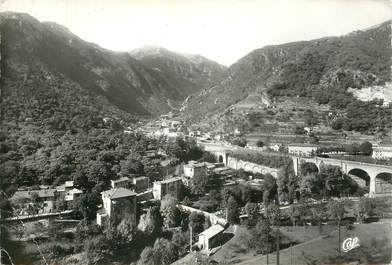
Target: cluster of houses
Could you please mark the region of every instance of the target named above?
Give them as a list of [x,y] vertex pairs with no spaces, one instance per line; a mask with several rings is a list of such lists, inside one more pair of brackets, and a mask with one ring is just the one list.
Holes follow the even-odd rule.
[[[99,226],[104,226],[116,218],[128,218],[136,227],[137,221],[137,207],[147,201],[158,200],[162,200],[168,193],[176,198],[180,198],[185,184],[187,186],[192,184],[192,179],[198,176],[204,176],[213,173],[218,174],[228,180],[233,173],[232,169],[225,167],[223,163],[211,163],[205,162],[189,161],[183,168],[183,173],[179,176],[171,176],[163,180],[153,182],[151,186],[147,177],[122,177],[115,180],[111,180],[111,189],[101,192],[102,204],[100,208],[97,212],[96,221]],[[211,247],[216,239],[224,230],[216,225],[208,229],[198,236],[202,249],[207,249]]]
[[14,206],[15,205],[18,210],[18,216],[31,215],[51,213],[60,211],[68,209],[73,207],[74,201],[80,197],[83,193],[83,191],[74,186],[74,181],[66,181],[64,184],[51,188],[48,186],[41,185],[38,189],[24,189],[22,188],[18,189],[10,199]]

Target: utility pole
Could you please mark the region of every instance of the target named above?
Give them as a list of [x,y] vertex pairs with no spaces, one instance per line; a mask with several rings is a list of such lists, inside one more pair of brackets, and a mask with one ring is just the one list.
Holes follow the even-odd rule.
[[0,210],[0,265],[2,265],[2,219],[1,221],[2,216],[1,207]]
[[189,225],[190,235],[190,254],[192,251],[192,243],[193,237],[192,239],[193,235],[192,226]]
[[278,219],[276,234],[277,239],[277,243],[276,248],[277,246],[276,256],[277,254],[276,259],[276,264],[279,265],[280,263],[279,258],[280,242],[280,236],[279,238],[280,231],[279,226],[280,226],[279,222],[280,223]]
[[338,224],[338,246],[339,256],[340,258],[342,253],[341,252],[341,221],[339,217]]
[[268,228],[267,240],[266,244],[267,242],[267,252],[266,257],[267,261],[267,265],[269,265],[269,230]]
[[293,265],[293,253],[292,248],[292,244],[290,241],[290,265]]

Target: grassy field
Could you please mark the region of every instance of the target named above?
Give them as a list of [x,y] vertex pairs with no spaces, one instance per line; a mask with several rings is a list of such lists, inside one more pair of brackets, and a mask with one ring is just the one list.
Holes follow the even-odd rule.
[[[252,244],[250,241],[251,236],[251,232],[242,226],[238,226],[235,232],[235,236],[218,251],[213,255],[213,259],[217,261],[223,261],[231,263],[235,263],[255,258],[255,256],[258,256],[255,251],[250,248]],[[327,235],[337,228],[333,226],[324,226],[320,229],[315,226],[298,226],[296,227],[281,227],[282,242],[288,245],[291,241],[294,244],[300,244],[321,236],[323,235]]]
[[[342,240],[348,237],[359,237],[360,246],[346,253],[342,253],[342,258],[345,262],[358,261],[364,264],[387,264],[391,259],[391,244],[390,240],[392,231],[390,223],[373,223],[371,224],[365,224],[355,225],[352,230],[342,229]],[[320,236],[306,242],[284,250],[280,250],[280,264],[293,264],[297,265],[314,264],[345,264],[339,262],[336,258],[338,255],[338,234],[336,230],[327,235]],[[247,260],[241,259],[231,264],[252,265],[256,265],[267,264],[266,256],[258,256]],[[276,264],[276,253],[269,254],[269,264]]]

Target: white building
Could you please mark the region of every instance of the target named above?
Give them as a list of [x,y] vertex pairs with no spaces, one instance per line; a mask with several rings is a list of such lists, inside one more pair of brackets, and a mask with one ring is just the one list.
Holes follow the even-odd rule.
[[78,198],[83,194],[83,191],[79,189],[75,188],[72,189],[68,191],[67,192],[65,196],[65,202],[66,200],[68,202],[73,201]]
[[207,168],[205,163],[201,163],[195,162],[190,161],[189,163],[183,166],[184,170],[184,176],[189,178],[193,178],[195,176],[207,175]]
[[317,145],[307,144],[292,144],[288,145],[288,152],[291,154],[301,156],[310,156],[316,154],[318,147]]
[[382,145],[378,146],[375,146],[373,149],[372,157],[375,159],[381,159],[379,160],[386,159],[392,159],[392,145]]
[[281,146],[281,145],[276,143],[274,144],[270,144],[269,147],[271,150],[278,152]]
[[217,224],[210,227],[206,230],[199,234],[199,236],[198,245],[200,249],[207,251],[215,247],[219,246],[222,242],[222,235],[225,228],[218,224]]

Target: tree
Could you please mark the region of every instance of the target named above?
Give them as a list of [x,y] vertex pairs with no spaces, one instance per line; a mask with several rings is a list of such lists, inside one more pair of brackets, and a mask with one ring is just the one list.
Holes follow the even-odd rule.
[[380,216],[387,208],[387,206],[385,202],[381,201],[376,198],[361,198],[357,207],[356,212],[356,216],[358,221],[360,222],[364,222],[366,218],[368,218],[374,216]]
[[291,221],[293,226],[296,226],[297,223],[301,218],[299,207],[296,205],[291,205],[288,212]]
[[164,225],[169,228],[174,227],[178,225],[180,221],[180,212],[178,208],[177,207],[178,201],[172,195],[168,194],[161,200],[161,205],[160,210],[164,219]]
[[280,225],[281,213],[280,209],[277,205],[273,204],[271,205],[269,205],[267,211],[265,212],[266,214],[267,219],[268,218],[270,223],[276,226],[276,252],[277,264],[279,264],[279,259],[280,239]]
[[341,194],[341,185],[343,174],[340,167],[336,166],[326,165],[320,167],[320,171],[317,176],[318,182],[321,190],[324,186],[325,187],[326,195],[329,196],[340,196]]
[[297,194],[299,190],[299,178],[294,174],[290,174],[288,179],[287,186],[288,198],[290,203],[293,203],[295,199],[299,199],[297,195]]
[[159,238],[155,241],[153,249],[154,253],[154,261],[155,259],[157,265],[163,265],[170,264],[177,260],[178,258],[178,253],[176,249],[176,246],[170,241],[166,239],[162,238]]
[[195,212],[192,212],[189,216],[189,226],[193,228],[192,229],[193,233],[198,234],[202,232],[204,230],[205,218],[204,214]]
[[144,165],[139,161],[141,160],[130,159],[129,160],[123,161],[122,160],[121,167],[121,172],[123,175],[136,174],[143,174],[144,172]]
[[256,143],[256,146],[259,147],[263,147],[264,146],[264,142],[260,140],[259,139]]
[[356,143],[352,143],[354,144],[351,144],[347,146],[346,147],[346,152],[347,152],[351,155],[356,155],[359,151],[360,153],[360,146]]
[[284,166],[279,169],[277,179],[277,190],[279,197],[280,202],[284,201],[288,201],[292,202],[294,200],[295,196],[295,192],[297,188],[296,178],[295,175],[292,165],[292,163],[288,163],[290,164]]
[[309,174],[315,174],[319,172],[318,168],[317,167],[314,163],[310,163],[304,162],[306,163],[301,163],[300,168],[300,174],[301,176],[305,176]]
[[157,263],[155,262],[154,251],[152,247],[148,246],[144,248],[140,256],[140,258],[138,262],[138,265],[156,265]]
[[81,213],[83,217],[89,219],[87,220],[91,220],[96,217],[97,205],[101,204],[100,203],[100,197],[98,193],[94,192],[90,193],[86,193],[81,195],[81,197],[76,200],[75,205],[75,209],[76,209]]
[[267,173],[264,178],[263,193],[263,203],[266,208],[271,200],[276,198],[277,194],[277,187],[276,180],[271,174]]
[[344,201],[340,201],[330,200],[327,206],[329,218],[330,218],[336,222],[338,226],[338,245],[339,255],[341,255],[341,223],[346,213],[346,209],[345,207],[347,203]]
[[241,147],[245,147],[247,143],[247,140],[244,138],[236,138],[232,141],[232,145],[236,145]]
[[312,111],[308,109],[307,110],[305,113],[305,121],[306,125],[312,128],[313,127],[318,124],[318,118],[315,112]]
[[31,195],[31,201],[33,206],[34,214],[38,213],[42,206],[40,200],[39,201],[39,196],[37,192],[33,192]]
[[216,163],[217,162],[216,158],[211,152],[205,151],[204,151],[201,159],[200,160],[204,162]]
[[320,230],[321,230],[321,227],[322,223],[326,216],[326,212],[325,205],[320,203],[313,205],[312,206],[310,209],[312,214],[312,218],[313,222],[317,224],[318,225]]
[[146,213],[145,213],[140,216],[140,220],[138,225],[138,229],[143,232],[150,234],[156,235],[160,234],[162,227],[163,221],[158,207],[154,206],[154,207],[149,208]]
[[209,175],[205,174],[196,174],[192,179],[191,192],[194,194],[199,195],[203,195],[207,192],[207,188],[209,183],[209,179],[210,179]]
[[366,141],[362,143],[359,147],[360,152],[365,155],[369,156],[371,155],[373,151],[372,144],[370,142]]
[[110,249],[111,250],[110,244],[104,235],[98,235],[89,238],[85,240],[84,248],[88,262],[88,264],[96,264],[103,261],[106,258],[111,255]]
[[269,223],[268,219],[260,219],[256,225],[256,226],[252,231],[252,239],[253,245],[257,252],[258,253],[260,253],[264,255],[269,253],[273,250],[274,240],[274,239],[271,234],[272,231],[270,223]]
[[118,237],[121,243],[123,244],[131,242],[134,238],[135,234],[135,229],[134,224],[132,220],[128,218],[126,218],[121,220],[116,229],[118,234]]
[[238,224],[239,222],[239,211],[237,202],[233,196],[232,196],[228,199],[227,204],[226,210],[227,212],[227,221],[232,224]]
[[183,256],[187,251],[187,249],[189,246],[190,233],[188,232],[183,232],[179,230],[175,231],[172,237],[172,242],[176,247],[178,250],[178,252],[179,256]]
[[247,202],[245,206],[245,212],[248,216],[248,226],[254,226],[259,218],[260,216],[260,210],[258,204],[250,202]]
[[305,132],[304,128],[300,126],[296,126],[294,132],[295,135],[301,135],[305,134]]

